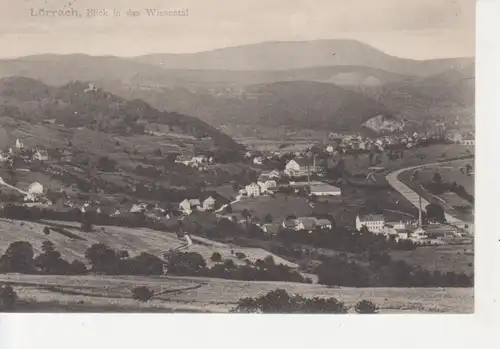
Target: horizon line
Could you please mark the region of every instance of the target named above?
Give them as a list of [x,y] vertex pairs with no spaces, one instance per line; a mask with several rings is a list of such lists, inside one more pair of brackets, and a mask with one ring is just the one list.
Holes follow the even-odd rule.
[[452,59],[464,59],[471,58],[475,59],[475,55],[469,56],[455,56],[435,58],[420,59],[403,57],[390,54],[382,50],[364,42],[356,39],[347,39],[324,39],[302,40],[283,40],[263,41],[245,44],[224,46],[216,48],[205,50],[190,52],[179,52],[175,53],[167,52],[161,52],[145,53],[134,55],[92,54],[82,52],[62,53],[49,52],[29,54],[18,56],[10,56],[0,57],[0,60],[12,60],[24,58],[48,55],[55,56],[69,56],[73,55],[86,56],[96,58],[119,58],[130,59],[158,55],[170,55],[174,56],[191,55],[213,52],[223,50],[268,44],[285,44],[308,43],[326,41],[347,41],[356,42],[367,46],[388,56],[406,60],[421,61],[441,60]]

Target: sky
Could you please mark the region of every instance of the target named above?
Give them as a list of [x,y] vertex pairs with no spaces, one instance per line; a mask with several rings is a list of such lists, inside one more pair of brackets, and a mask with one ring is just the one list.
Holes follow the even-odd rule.
[[[152,53],[187,53],[267,41],[294,41],[343,38],[359,40],[394,56],[417,59],[475,56],[475,0],[469,0],[0,0],[0,57],[4,58],[45,53],[83,53],[93,55],[135,56]],[[68,17],[40,16],[39,9],[50,10],[76,9],[82,17]],[[145,9],[182,10],[188,16],[148,16]],[[87,16],[87,9],[108,9],[108,17]],[[127,16],[127,10],[139,11],[139,16]],[[120,16],[113,16],[113,10],[119,10]]]

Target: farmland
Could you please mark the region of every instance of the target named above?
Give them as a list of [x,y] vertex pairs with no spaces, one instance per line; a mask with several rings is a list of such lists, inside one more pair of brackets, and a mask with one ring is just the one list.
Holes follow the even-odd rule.
[[[454,288],[450,289],[434,288],[430,289],[392,288],[332,288],[315,284],[302,284],[275,282],[254,282],[188,277],[124,277],[102,276],[44,276],[8,274],[10,275],[0,275],[0,281],[11,283],[22,300],[38,304],[27,310],[37,311],[37,306],[49,305],[55,310],[74,307],[82,309],[88,307],[91,312],[111,305],[131,311],[173,311],[177,310],[192,311],[226,312],[233,308],[238,300],[244,297],[255,297],[277,288],[284,289],[290,293],[310,297],[335,297],[345,302],[347,306],[352,306],[361,299],[371,300],[379,306],[381,313],[419,312],[434,313],[438,312],[467,313],[473,312],[473,289]],[[130,290],[137,285],[143,285],[152,289],[157,295],[147,303],[142,303],[132,300]]]
[[464,272],[471,275],[474,271],[474,254],[468,253],[472,250],[472,246],[468,245],[442,245],[440,246],[430,246],[422,247],[409,251],[391,251],[390,255],[395,260],[403,260],[412,265],[419,266],[430,271],[437,270],[441,272]]

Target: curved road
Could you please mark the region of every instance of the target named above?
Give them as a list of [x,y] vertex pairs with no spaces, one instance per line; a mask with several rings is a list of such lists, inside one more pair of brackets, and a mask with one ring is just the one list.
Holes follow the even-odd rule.
[[[402,195],[412,204],[418,209],[419,207],[419,195],[409,187],[398,179],[399,175],[404,172],[424,167],[437,165],[441,165],[454,162],[452,161],[448,162],[431,163],[404,168],[390,173],[386,176],[386,178],[389,184],[397,191]],[[469,233],[473,235],[474,231],[474,227],[473,222],[466,222],[460,219],[445,212],[446,221],[450,224],[464,229],[467,224]],[[422,197],[421,201],[422,203],[422,211],[426,212],[425,211],[425,207],[430,203]]]

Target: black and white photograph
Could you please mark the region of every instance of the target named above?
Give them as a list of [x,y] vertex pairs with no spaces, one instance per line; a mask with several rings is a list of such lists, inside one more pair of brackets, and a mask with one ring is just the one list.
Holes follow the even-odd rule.
[[94,313],[467,314],[474,314],[475,162],[475,2],[471,0],[270,0],[266,1],[244,0],[0,0],[0,313]]

